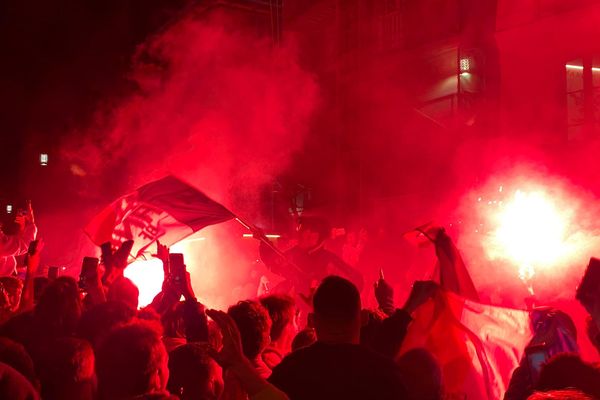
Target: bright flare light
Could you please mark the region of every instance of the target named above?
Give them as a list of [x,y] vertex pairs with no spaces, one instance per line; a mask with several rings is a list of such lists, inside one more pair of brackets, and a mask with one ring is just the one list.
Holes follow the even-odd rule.
[[153,299],[162,289],[163,277],[164,273],[162,263],[159,259],[149,259],[147,260],[139,260],[132,263],[125,269],[124,273],[125,277],[129,278],[139,289],[139,308],[143,307],[151,303]]
[[512,198],[507,199],[495,215],[494,220],[495,229],[490,232],[492,258],[502,258],[510,261],[519,267],[519,275],[522,280],[528,280],[533,277],[536,268],[545,268],[554,266],[569,253],[569,247],[566,240],[571,218],[569,211],[563,211],[549,195],[542,191],[525,192],[517,190]]

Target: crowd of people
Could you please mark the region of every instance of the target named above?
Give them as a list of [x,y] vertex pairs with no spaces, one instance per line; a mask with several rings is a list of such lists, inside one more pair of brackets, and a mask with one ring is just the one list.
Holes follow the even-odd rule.
[[[138,288],[122,274],[127,265],[127,242],[119,250],[104,245],[100,267],[89,271],[78,280],[63,275],[52,279],[40,276],[40,255],[44,248],[43,241],[35,239],[36,229],[31,207],[16,218],[13,228],[0,231],[0,266],[4,268],[0,283],[0,399],[92,400],[159,399],[209,400],[266,399],[407,399],[436,400],[456,398],[445,392],[442,370],[433,354],[422,348],[399,352],[415,311],[444,288],[431,281],[416,281],[406,303],[401,307],[395,306],[392,286],[382,277],[372,286],[379,306],[374,310],[363,309],[355,279],[334,275],[322,276],[305,297],[272,292],[256,299],[243,299],[224,311],[207,309],[197,301],[188,272],[179,277],[173,273],[169,249],[158,242],[156,256],[164,263],[163,289],[149,306],[138,309]],[[531,314],[535,335],[526,349],[505,395],[505,399],[600,399],[600,370],[580,358],[577,352],[575,327],[568,315],[557,310],[537,310]],[[323,233],[308,223],[301,231],[294,269],[310,268],[310,256],[322,240]],[[590,314],[589,336],[598,344],[600,314],[595,297],[583,301]],[[536,369],[530,364],[541,345],[550,356]],[[24,254],[25,278],[20,280],[15,273],[15,256]],[[283,268],[281,261],[267,255],[274,269]],[[327,253],[318,252],[319,260],[331,261]],[[444,240],[442,229],[436,233]]]

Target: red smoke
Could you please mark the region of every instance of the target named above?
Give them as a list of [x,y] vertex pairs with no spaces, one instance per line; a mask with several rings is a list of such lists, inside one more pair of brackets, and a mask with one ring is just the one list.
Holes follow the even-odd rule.
[[[134,59],[131,75],[135,90],[129,95],[106,104],[98,113],[97,124],[71,137],[65,145],[65,154],[71,161],[72,169],[84,174],[90,185],[87,190],[96,194],[98,203],[107,203],[118,196],[167,173],[172,173],[196,186],[241,215],[257,223],[260,189],[288,166],[292,156],[301,149],[315,109],[319,101],[319,90],[311,75],[298,66],[294,45],[290,42],[275,47],[269,38],[260,37],[232,21],[220,17],[209,18],[190,13],[141,45]],[[239,227],[233,223],[201,232],[207,245],[186,247],[186,262],[192,274],[199,298],[207,299],[209,306],[225,306],[245,296],[252,296],[257,288],[247,287],[241,294],[238,288],[248,285],[253,251],[239,251],[242,245]],[[108,189],[97,183],[110,176]]]

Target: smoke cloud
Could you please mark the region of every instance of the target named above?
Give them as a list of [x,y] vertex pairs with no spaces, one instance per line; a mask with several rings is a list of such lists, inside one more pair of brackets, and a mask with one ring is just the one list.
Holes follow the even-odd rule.
[[[94,124],[72,135],[65,144],[63,156],[70,160],[72,173],[85,176],[87,193],[97,193],[98,207],[143,184],[170,173],[180,177],[253,222],[259,222],[258,202],[260,189],[288,166],[292,156],[301,149],[319,101],[319,88],[312,76],[298,65],[295,45],[290,41],[275,47],[269,38],[262,37],[222,16],[198,16],[192,11],[140,46],[134,57],[130,76],[134,89],[131,94],[116,100],[107,101],[100,107]],[[256,288],[239,289],[247,284],[253,259],[243,246],[239,227],[232,223],[210,228],[198,234],[204,239],[186,248],[187,262],[200,298],[207,299],[209,306],[225,306],[245,296],[255,296]],[[91,216],[92,209],[82,213]]]

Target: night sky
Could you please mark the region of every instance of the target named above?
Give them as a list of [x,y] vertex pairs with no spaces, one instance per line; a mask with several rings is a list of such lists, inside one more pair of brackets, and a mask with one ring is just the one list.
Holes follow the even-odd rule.
[[[0,4],[0,47],[3,51],[0,64],[0,169],[0,199],[6,201],[10,199],[36,197],[36,183],[42,175],[52,177],[52,169],[65,168],[53,155],[61,138],[88,123],[99,101],[125,95],[128,90],[127,73],[135,47],[167,23],[191,1],[183,0],[65,0],[43,1],[3,0]],[[40,171],[38,157],[41,152],[49,152],[51,162],[46,171]]]

